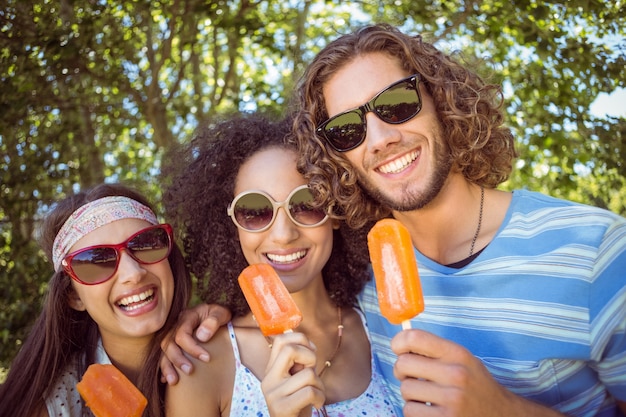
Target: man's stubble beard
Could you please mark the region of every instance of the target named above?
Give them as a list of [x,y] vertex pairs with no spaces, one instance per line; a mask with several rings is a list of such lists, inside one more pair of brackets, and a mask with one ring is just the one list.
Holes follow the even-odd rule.
[[384,207],[394,211],[404,212],[418,210],[424,207],[434,200],[443,187],[451,171],[453,163],[449,152],[447,146],[443,146],[443,140],[439,134],[438,139],[435,143],[435,160],[434,164],[435,170],[427,180],[427,184],[422,191],[411,191],[412,183],[404,184],[399,198],[395,199],[387,195],[358,170],[357,174],[359,183],[364,192]]

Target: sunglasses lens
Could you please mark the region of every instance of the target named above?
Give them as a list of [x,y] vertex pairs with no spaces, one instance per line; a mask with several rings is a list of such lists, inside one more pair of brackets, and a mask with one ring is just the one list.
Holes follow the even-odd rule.
[[118,251],[125,247],[128,253],[138,262],[144,264],[152,264],[162,261],[169,255],[172,245],[169,226],[162,225],[146,229],[133,236],[129,240],[118,245],[107,245],[91,247],[77,253],[70,255],[70,262],[69,271],[84,284],[97,284],[108,280],[114,275],[119,262]]
[[388,123],[395,124],[406,122],[417,114],[421,108],[421,101],[416,89],[410,82],[406,81],[395,85],[386,90],[377,97],[375,101],[374,108],[377,115],[384,121]]
[[234,217],[239,225],[246,230],[259,230],[271,223],[273,216],[273,207],[268,198],[261,194],[255,193],[250,193],[243,196],[236,201],[234,208]]
[[381,92],[369,102],[357,109],[338,114],[321,125],[318,129],[336,150],[342,152],[356,148],[364,141],[366,132],[366,123],[364,113],[372,111],[382,120],[387,123],[394,124],[404,123],[418,114],[421,109],[421,100],[418,90],[418,79],[415,75],[393,84]]
[[88,283],[97,283],[107,280],[115,272],[118,259],[115,249],[107,247],[89,249],[74,255],[71,261],[71,268],[74,274],[82,281]]
[[302,188],[295,193],[291,198],[289,202],[289,211],[293,220],[301,225],[312,226],[317,224],[326,218],[326,215],[322,209],[315,209],[312,205],[314,198],[309,188]]
[[134,258],[141,263],[147,264],[151,264],[159,262],[165,259],[169,254],[171,246],[171,242],[168,234],[166,230],[162,228],[151,228],[134,236],[127,244],[127,248]]
[[355,111],[343,113],[328,121],[324,128],[324,133],[326,137],[333,145],[337,150],[348,150],[358,145],[364,137],[365,133],[365,125],[359,113]]

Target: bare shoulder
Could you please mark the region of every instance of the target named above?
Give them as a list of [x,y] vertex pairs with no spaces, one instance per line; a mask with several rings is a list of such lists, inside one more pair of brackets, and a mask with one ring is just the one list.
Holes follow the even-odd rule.
[[208,343],[201,344],[209,353],[211,360],[207,363],[195,358],[189,358],[193,364],[194,370],[190,375],[180,373],[179,382],[175,385],[167,387],[166,396],[166,415],[180,417],[201,415],[206,416],[220,416],[229,414],[235,374],[235,363],[227,326],[222,326]]
[[270,350],[268,346],[268,341],[263,335],[251,314],[233,319],[233,325],[236,332],[236,342],[238,346],[241,362],[257,379],[263,380],[270,354]]
[[220,369],[228,368],[220,372],[234,373],[234,355],[230,338],[228,327],[225,325],[219,328],[214,336],[207,342],[202,344],[209,354],[212,359],[208,362],[203,362],[196,358],[192,358],[195,366],[204,367],[213,372]]

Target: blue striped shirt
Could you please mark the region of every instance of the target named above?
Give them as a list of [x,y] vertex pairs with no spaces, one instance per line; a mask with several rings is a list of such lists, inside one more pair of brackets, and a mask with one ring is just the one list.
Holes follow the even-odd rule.
[[[514,393],[572,416],[616,416],[615,398],[626,401],[626,219],[608,211],[574,203],[523,190],[513,192],[513,198],[505,219],[494,239],[472,263],[459,269],[443,266],[415,251],[425,302],[425,311],[412,320],[412,327],[428,331],[464,346],[482,361],[497,381]],[[390,340],[402,327],[389,324],[380,314],[372,280],[361,295],[360,301],[372,336],[373,349],[390,389],[395,406],[400,414],[403,403],[393,371],[396,358],[389,348]]]

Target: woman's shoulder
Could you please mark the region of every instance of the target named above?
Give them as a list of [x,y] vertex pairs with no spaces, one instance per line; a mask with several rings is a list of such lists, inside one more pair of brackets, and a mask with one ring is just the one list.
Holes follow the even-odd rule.
[[209,341],[199,344],[209,353],[209,361],[205,362],[197,358],[190,358],[194,367],[204,372],[214,374],[218,373],[221,374],[234,373],[234,369],[232,365],[234,362],[234,357],[229,328],[228,324],[220,327],[213,337]]
[[216,416],[222,415],[222,411],[229,408],[233,389],[235,369],[233,351],[231,345],[227,326],[222,326],[210,340],[200,345],[209,353],[209,361],[205,362],[197,358],[189,357],[194,369],[190,374],[180,374],[178,384],[167,386],[166,402],[168,415],[185,416],[199,415]]

